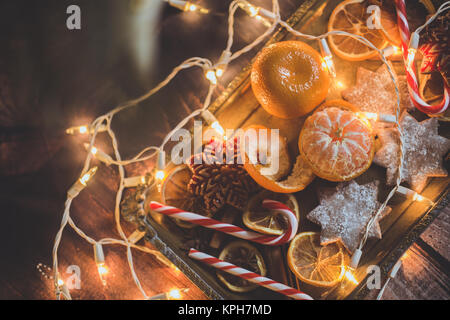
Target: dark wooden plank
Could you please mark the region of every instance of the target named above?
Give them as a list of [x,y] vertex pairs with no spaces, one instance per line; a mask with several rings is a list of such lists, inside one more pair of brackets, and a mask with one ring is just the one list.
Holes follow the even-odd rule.
[[450,247],[448,239],[450,239],[450,208],[445,208],[439,215],[431,225],[422,233],[421,238],[424,241],[448,261],[450,260]]
[[[444,265],[432,256],[419,244],[414,244],[405,254],[402,260],[402,266],[395,278],[390,281],[383,295],[383,300],[448,300],[450,297],[450,281],[448,269],[448,262]],[[374,289],[369,291],[369,293],[365,299],[374,299],[378,294],[378,290]]]

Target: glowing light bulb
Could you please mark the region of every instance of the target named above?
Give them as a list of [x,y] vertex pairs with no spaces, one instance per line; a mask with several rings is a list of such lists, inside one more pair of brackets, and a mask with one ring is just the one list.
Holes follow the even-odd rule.
[[220,122],[216,121],[211,124],[211,127],[223,137],[225,137],[225,132],[223,128],[219,123]]
[[188,1],[187,0],[184,8],[183,11],[198,12],[204,14],[208,14],[209,12],[209,10],[198,5],[192,3]]
[[220,78],[223,74],[224,73],[224,69],[220,67],[216,69],[215,73],[216,77]]
[[216,83],[217,85],[217,81],[216,72],[214,70],[210,69],[205,72],[205,76],[207,80],[208,79],[211,83],[215,85]]
[[73,127],[66,129],[66,133],[71,135],[78,134],[84,134],[88,132],[88,126],[84,125],[80,126]]
[[407,63],[408,68],[412,68],[416,52],[416,49],[410,48],[409,50],[408,48]]
[[168,3],[172,6],[180,10],[187,12],[196,12],[204,14],[208,14],[209,10],[199,5],[193,3],[189,1],[179,0],[167,0]]
[[413,66],[414,60],[417,50],[419,43],[420,37],[418,33],[417,32],[413,32],[411,35],[408,48],[407,57],[407,67],[411,72],[411,70]]
[[208,110],[204,110],[201,114],[201,115],[206,122],[225,140],[227,139],[226,134],[225,136],[225,131],[215,116]]
[[408,259],[409,255],[408,251],[406,251],[402,256],[400,259],[403,261],[407,259]]
[[[92,147],[90,150],[91,154],[95,156],[95,158],[103,162],[108,165],[115,161],[111,158],[111,156],[107,154],[103,151],[94,146],[92,146]],[[89,146],[91,146],[87,143],[85,143],[84,146],[87,152],[88,150],[89,152]]]
[[[76,126],[68,128],[65,132],[70,135],[82,134],[93,133],[94,131],[94,129],[89,127],[88,125],[82,125],[80,126]],[[98,131],[99,132],[103,132],[107,130],[107,126],[103,124],[99,126]]]
[[82,134],[83,134],[87,133],[88,129],[87,131],[87,126],[82,126],[79,128],[79,132]]
[[80,183],[85,186],[87,186],[87,184],[92,177],[94,176],[98,169],[98,167],[93,167],[79,179]]
[[324,57],[323,57],[326,68],[332,77],[336,77],[336,71],[334,65],[333,59],[332,56],[326,56]]
[[161,190],[163,180],[164,182],[165,176],[165,172],[164,170],[166,165],[165,164],[165,153],[163,150],[159,150],[161,151],[158,154],[158,158],[156,170],[155,174],[155,178],[157,182],[157,188],[160,193]]
[[87,186],[87,184],[93,176],[94,176],[98,169],[98,167],[93,167],[88,171],[74,183],[67,193],[68,197],[73,199],[74,198]]
[[99,243],[95,243],[93,247],[94,247],[94,256],[97,267],[97,270],[101,281],[103,285],[106,285],[106,282],[105,277],[108,273],[109,271],[105,263],[105,259],[103,249],[101,244]]
[[104,277],[108,274],[109,270],[105,264],[103,263],[99,263],[98,265],[97,263],[97,267],[100,279],[103,285],[106,285],[106,281]]
[[401,51],[400,47],[396,46],[388,46],[382,50],[383,53],[385,57],[388,57],[393,55],[397,55],[402,52]]
[[388,123],[394,123],[396,122],[396,118],[394,115],[384,114],[380,114],[368,112],[357,112],[357,115],[365,120],[376,121],[378,121]]
[[356,285],[360,284],[359,283],[355,277],[354,275],[349,268],[346,268],[345,275],[346,279],[352,283]]
[[359,115],[364,118],[368,120],[370,120],[377,121],[378,119],[378,114],[369,112],[358,112],[358,116]]
[[162,170],[158,170],[157,172],[156,170],[155,177],[155,178],[161,181],[164,180],[165,176],[165,172]]
[[93,146],[91,149],[91,153],[94,155],[96,155],[98,153],[98,149],[97,148]]
[[431,200],[419,194],[413,190],[407,188],[402,186],[400,186],[397,188],[397,192],[404,195],[409,198],[410,198],[414,201],[422,202],[426,202],[431,205],[434,205],[434,202]]
[[249,6],[248,11],[249,11],[249,15],[252,17],[254,17],[258,15],[259,10],[256,8],[252,6]]
[[146,185],[148,182],[147,176],[145,175],[141,176],[136,176],[124,178],[123,182],[123,186],[127,188],[138,187],[136,186],[142,185]]
[[325,38],[319,40],[321,41],[319,42],[323,59],[322,66],[323,68],[328,70],[329,74],[334,78],[336,77],[336,72],[333,60],[333,57],[327,42]]
[[217,78],[220,78],[224,73],[230,60],[232,53],[228,50],[224,50],[226,51],[223,51],[215,68],[215,74]]
[[61,287],[62,287],[65,283],[60,277],[57,281],[58,286]]
[[245,0],[241,0],[238,2],[238,6],[249,15],[249,16],[254,18],[263,23],[263,24],[268,27],[272,25],[271,24],[265,17],[272,19],[274,19],[275,15],[271,12],[262,8],[254,6],[247,1]]
[[336,84],[337,87],[341,89],[345,88],[345,84],[343,82],[339,81],[337,81]]
[[179,290],[178,289],[175,289],[171,290],[168,294],[171,299],[181,299],[181,294]]

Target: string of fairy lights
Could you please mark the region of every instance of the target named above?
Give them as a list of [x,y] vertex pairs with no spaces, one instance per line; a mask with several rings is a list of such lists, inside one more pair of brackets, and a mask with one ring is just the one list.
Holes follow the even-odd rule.
[[[68,224],[83,239],[92,245],[94,258],[101,281],[105,284],[108,271],[102,246],[109,245],[121,245],[126,247],[127,259],[133,280],[145,299],[160,299],[179,298],[184,289],[175,289],[166,293],[149,297],[143,288],[134,268],[132,248],[152,255],[171,268],[176,268],[161,252],[136,244],[146,234],[137,230],[128,237],[123,230],[121,224],[120,205],[125,188],[145,185],[147,189],[156,187],[160,188],[165,177],[166,159],[164,147],[173,135],[195,117],[200,117],[222,137],[227,138],[224,130],[217,118],[208,109],[215,89],[220,78],[226,71],[228,65],[233,61],[262,43],[278,26],[284,28],[293,35],[308,40],[318,41],[323,58],[323,62],[332,77],[336,78],[333,57],[326,39],[333,34],[351,37],[364,44],[377,52],[381,60],[386,66],[394,85],[397,98],[396,116],[368,113],[361,113],[361,117],[369,119],[394,123],[400,134],[400,156],[398,168],[401,174],[403,165],[403,137],[399,122],[400,114],[400,96],[394,73],[386,59],[391,54],[396,52],[399,48],[391,47],[380,50],[364,37],[339,30],[331,31],[318,36],[306,34],[294,29],[286,22],[281,19],[278,0],[272,0],[272,11],[256,6],[245,0],[234,0],[229,4],[228,29],[228,37],[226,46],[216,64],[205,58],[195,57],[187,59],[175,68],[163,81],[140,97],[125,102],[105,114],[100,116],[90,124],[70,128],[66,130],[67,134],[75,135],[80,134],[89,136],[89,142],[84,145],[87,153],[80,176],[68,191],[61,223],[55,238],[52,254],[53,260],[54,284],[57,299],[71,299],[70,292],[59,273],[58,250],[64,230]],[[146,100],[166,86],[179,72],[194,67],[201,68],[209,84],[208,92],[200,109],[195,110],[181,121],[166,135],[160,146],[148,146],[132,158],[123,160],[120,153],[116,136],[111,127],[112,120],[117,113],[134,106]],[[115,200],[114,216],[116,229],[121,239],[105,238],[96,240],[84,233],[70,216],[70,209],[73,201],[88,185],[99,168],[91,165],[93,158],[107,165],[114,165],[118,169],[120,181]],[[235,14],[238,8],[265,25],[267,29],[251,43],[232,53]],[[401,177],[399,173],[395,185],[378,211],[367,225],[365,234],[348,267],[346,273],[348,279],[354,279],[352,272],[357,268],[369,230],[395,193],[401,193],[415,201],[426,201],[432,204],[430,200],[401,185]],[[125,166],[151,159],[157,157],[155,168],[150,176],[126,177]],[[170,5],[183,11],[208,14],[209,10],[193,2],[178,0],[163,0]],[[95,142],[99,133],[106,134],[109,138],[113,148],[113,155],[109,155],[95,146]],[[417,47],[414,39],[410,45],[413,50]],[[443,11],[441,9],[432,19]]]

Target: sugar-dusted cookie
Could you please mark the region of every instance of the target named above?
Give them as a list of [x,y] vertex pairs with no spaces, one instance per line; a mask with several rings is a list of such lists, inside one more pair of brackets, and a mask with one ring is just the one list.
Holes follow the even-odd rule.
[[[443,166],[443,158],[450,148],[450,140],[438,135],[438,121],[435,117],[419,122],[405,111],[402,115],[400,121],[403,135],[404,145],[404,161],[402,173],[402,181],[408,182],[415,191],[420,192],[424,189],[428,177],[436,177],[447,176],[447,172]],[[387,128],[380,131],[378,134],[382,147],[376,153],[374,159],[374,163],[387,168],[387,184],[394,184],[397,176],[399,157],[399,138],[398,131],[394,128]]]
[[[349,251],[354,252],[361,240],[369,220],[376,214],[381,205],[377,200],[378,192],[378,182],[372,182],[364,185],[360,185],[354,181],[346,183],[340,183],[333,192],[323,192],[320,196],[320,205],[310,212],[307,216],[308,219],[322,226],[321,237],[320,241],[322,245],[340,240]],[[377,218],[369,232],[368,237],[375,237],[380,239],[382,235],[379,224],[379,220],[392,210],[387,206],[382,214]]]
[[[395,115],[397,98],[394,85],[392,81],[386,65],[383,65],[375,72],[359,67],[357,71],[357,77],[355,86],[354,86],[342,91],[343,98],[361,109],[361,111],[370,112],[381,114],[388,114]],[[410,110],[414,108],[414,106],[410,98],[406,80],[406,76],[396,76],[400,94],[400,104],[401,110]]]

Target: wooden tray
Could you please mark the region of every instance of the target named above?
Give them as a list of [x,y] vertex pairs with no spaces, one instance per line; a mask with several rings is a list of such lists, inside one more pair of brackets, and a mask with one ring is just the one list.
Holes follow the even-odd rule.
[[[285,261],[287,245],[275,248],[256,245],[263,255],[268,265],[268,276],[291,286],[300,288],[317,299],[324,298],[331,299],[362,298],[367,292],[365,286],[366,270],[369,265],[377,265],[381,267],[383,279],[396,262],[449,201],[447,194],[450,178],[432,178],[422,193],[437,203],[431,208],[425,204],[404,199],[396,195],[389,203],[393,210],[380,224],[384,237],[378,241],[370,240],[366,244],[359,268],[354,272],[359,285],[352,284],[348,281],[327,292],[299,283],[286,265]],[[187,230],[180,228],[169,219],[158,215],[149,215],[142,223],[148,228],[147,240],[159,249],[209,297],[213,299],[283,299],[284,297],[269,290],[262,288],[243,294],[234,293],[225,288],[217,278],[213,269],[187,258],[187,243],[193,242],[198,234],[194,229]],[[210,111],[214,112],[224,128],[242,128],[252,124],[261,124],[271,128],[279,128],[282,135],[287,137],[293,155],[298,153],[298,136],[305,117],[289,120],[284,120],[271,116],[260,107],[254,96],[250,86],[249,74],[250,64],[235,78],[221,95],[210,107]],[[321,34],[325,32],[329,15],[339,1],[308,0],[304,2],[287,22],[296,29],[309,34]],[[306,214],[318,205],[316,193],[317,188],[335,185],[317,178],[308,188],[296,194],[301,212],[299,232],[308,231],[320,231],[319,227],[306,219]],[[348,85],[354,84],[357,66],[362,66],[368,69],[374,70],[381,65],[381,61],[368,61],[357,63],[341,60],[335,56],[335,61],[338,79]],[[385,181],[385,169],[372,164],[370,169],[356,180],[361,184],[374,180]],[[283,29],[274,35],[267,44],[294,38]],[[237,239],[225,235],[218,250],[208,249],[208,253],[218,256],[221,248],[227,243]],[[379,200],[383,200],[391,188],[381,183]],[[328,99],[340,98],[340,92],[336,88],[330,90]],[[440,134],[446,137],[450,136],[449,126],[441,125]],[[393,62],[397,74],[404,74],[403,64]],[[151,200],[161,200],[154,194],[147,198]],[[212,231],[202,229],[202,234],[206,233],[212,236]],[[318,50],[317,42],[307,42]]]

